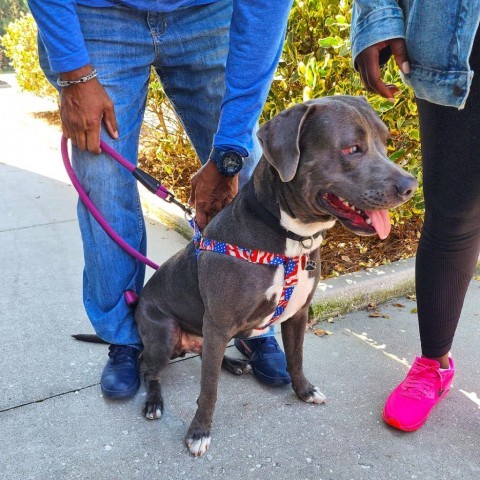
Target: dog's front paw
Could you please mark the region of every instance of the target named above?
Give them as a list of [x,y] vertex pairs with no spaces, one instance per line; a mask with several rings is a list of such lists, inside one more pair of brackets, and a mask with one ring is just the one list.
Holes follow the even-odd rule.
[[326,396],[317,388],[319,387],[313,387],[309,395],[305,398],[304,397],[304,401],[310,403],[321,404],[326,402]]
[[316,387],[312,385],[304,389],[297,389],[295,390],[298,397],[302,400],[308,403],[321,404],[326,402],[326,398],[324,394]]
[[161,418],[163,410],[163,402],[157,403],[159,402],[147,401],[145,405],[144,412],[145,417],[150,420],[158,419]]
[[206,453],[210,446],[211,440],[211,436],[209,431],[199,431],[197,432],[188,433],[185,441],[191,453],[196,457],[201,456]]

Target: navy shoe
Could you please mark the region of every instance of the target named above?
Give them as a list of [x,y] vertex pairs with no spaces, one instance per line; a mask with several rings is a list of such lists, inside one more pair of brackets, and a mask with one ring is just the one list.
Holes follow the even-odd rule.
[[109,350],[109,358],[101,376],[101,389],[104,395],[112,399],[126,398],[135,395],[139,388],[140,384],[139,368],[140,364],[139,356],[141,351],[131,346],[125,345],[110,345]]
[[288,374],[285,354],[280,348],[274,336],[245,339],[235,339],[234,344],[239,351],[244,355],[249,358],[254,374],[259,381],[267,385],[276,386],[288,385],[291,381],[290,375]]

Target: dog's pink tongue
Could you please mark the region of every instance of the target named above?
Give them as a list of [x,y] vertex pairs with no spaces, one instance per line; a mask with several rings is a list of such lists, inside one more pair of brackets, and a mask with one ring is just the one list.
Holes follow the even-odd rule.
[[371,211],[365,210],[365,212],[371,220],[372,224],[376,231],[378,235],[382,240],[388,237],[391,230],[390,218],[387,210]]

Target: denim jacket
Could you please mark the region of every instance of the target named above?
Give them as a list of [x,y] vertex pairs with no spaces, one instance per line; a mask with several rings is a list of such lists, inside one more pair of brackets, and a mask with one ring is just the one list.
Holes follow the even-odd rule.
[[474,72],[470,69],[469,59],[480,18],[480,0],[355,0],[353,9],[351,35],[352,55],[354,62],[359,53],[368,47],[379,42],[394,38],[404,38],[406,42],[407,52],[411,66],[411,74],[401,76],[406,84],[412,87],[417,97],[441,105],[463,108],[467,99]]

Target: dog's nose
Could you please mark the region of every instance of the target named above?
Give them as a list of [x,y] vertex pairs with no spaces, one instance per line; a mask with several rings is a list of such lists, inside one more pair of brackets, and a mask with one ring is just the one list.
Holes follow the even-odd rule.
[[402,176],[397,182],[395,186],[398,196],[402,198],[405,201],[409,199],[413,194],[415,190],[418,186],[418,183],[414,176],[409,175],[407,176]]

